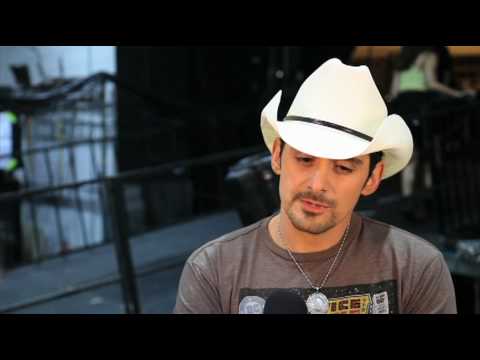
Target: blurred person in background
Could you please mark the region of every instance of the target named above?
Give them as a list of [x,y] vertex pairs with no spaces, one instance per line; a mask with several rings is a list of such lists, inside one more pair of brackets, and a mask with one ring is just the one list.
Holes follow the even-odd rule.
[[391,100],[404,93],[409,92],[426,92],[430,91],[457,98],[474,94],[473,90],[458,90],[453,88],[448,85],[453,83],[451,64],[443,51],[443,56],[439,56],[439,51],[438,47],[430,46],[403,46],[394,64],[394,71],[391,89],[389,97]]

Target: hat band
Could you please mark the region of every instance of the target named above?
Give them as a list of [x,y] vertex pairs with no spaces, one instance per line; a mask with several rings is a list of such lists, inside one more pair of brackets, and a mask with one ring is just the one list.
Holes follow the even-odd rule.
[[304,122],[311,123],[327,127],[333,128],[340,131],[345,132],[350,134],[368,141],[372,141],[374,139],[367,135],[357,131],[340,125],[325,121],[306,117],[296,116],[288,116],[284,118],[284,121],[300,121]]

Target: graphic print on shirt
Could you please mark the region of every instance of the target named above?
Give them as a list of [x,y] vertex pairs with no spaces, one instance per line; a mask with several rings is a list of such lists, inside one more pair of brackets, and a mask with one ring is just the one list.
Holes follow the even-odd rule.
[[[394,314],[398,313],[397,291],[397,280],[389,280],[373,284],[365,284],[340,287],[324,288],[320,291],[325,294],[329,300],[329,309],[328,314]],[[239,298],[239,314],[262,314],[265,303],[271,294],[280,288],[263,288],[259,289],[241,288]],[[306,301],[315,290],[308,288],[290,288],[289,290],[295,293],[301,297]]]

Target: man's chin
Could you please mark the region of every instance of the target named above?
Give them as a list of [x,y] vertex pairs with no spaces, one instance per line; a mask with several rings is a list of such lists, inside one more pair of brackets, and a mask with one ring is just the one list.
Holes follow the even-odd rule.
[[[334,220],[325,218],[324,214],[308,213],[302,210],[300,216],[296,214],[291,214],[290,220],[293,225],[297,230],[305,232],[316,235],[323,233],[335,226]],[[324,217],[324,219],[321,218]]]
[[303,209],[300,211],[303,213],[304,217],[308,218],[312,218],[316,217],[318,218],[323,216],[325,214],[321,213],[321,214],[315,212],[311,212]]

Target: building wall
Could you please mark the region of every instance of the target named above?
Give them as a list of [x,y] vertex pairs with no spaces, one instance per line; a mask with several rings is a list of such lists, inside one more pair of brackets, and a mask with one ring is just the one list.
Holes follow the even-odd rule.
[[14,77],[10,69],[10,65],[18,65],[25,64],[29,66],[32,84],[38,84],[42,79],[41,72],[38,65],[41,64],[47,78],[57,78],[61,76],[70,77],[84,77],[100,71],[104,71],[112,73],[116,73],[116,61],[115,57],[116,49],[114,46],[0,46],[0,85],[15,85]]
[[[61,249],[72,249],[103,242],[105,221],[98,193],[93,187],[80,189],[79,198],[84,210],[79,212],[76,206],[74,195],[72,191],[57,192],[51,195],[58,196],[61,204],[57,213],[54,206],[49,204],[35,204],[37,221],[33,220],[30,201],[23,201],[21,208],[21,219],[25,260],[35,257],[32,242],[34,238],[34,221],[38,230],[38,242],[42,253],[54,255]],[[28,65],[32,85],[58,78],[84,78],[99,71],[116,74],[116,48],[112,46],[39,46],[35,47],[17,46],[1,46],[0,51],[0,86],[14,87],[16,83],[10,65]],[[61,149],[48,152],[53,177],[49,179],[44,154],[24,158],[24,167],[16,171],[15,175],[23,187],[28,172],[31,186],[43,187],[95,178],[99,176],[93,168],[92,151],[96,160],[98,169],[104,158],[106,175],[112,175],[117,170],[113,147],[111,143],[103,147],[99,145],[85,145],[77,146],[72,150],[75,161],[76,180],[73,178],[67,150]],[[76,126],[74,132],[67,131],[72,118],[88,123],[101,123],[102,116],[106,116],[109,129],[113,129],[116,117],[114,105],[107,102],[108,107],[102,112],[93,108],[82,108],[81,112],[66,108],[60,111],[54,107],[43,114],[34,113],[27,125],[22,127],[22,150],[57,144],[67,141],[99,138],[114,135],[111,131],[107,134],[102,133],[102,127],[97,127],[93,133]],[[81,220],[86,227],[81,227]]]

